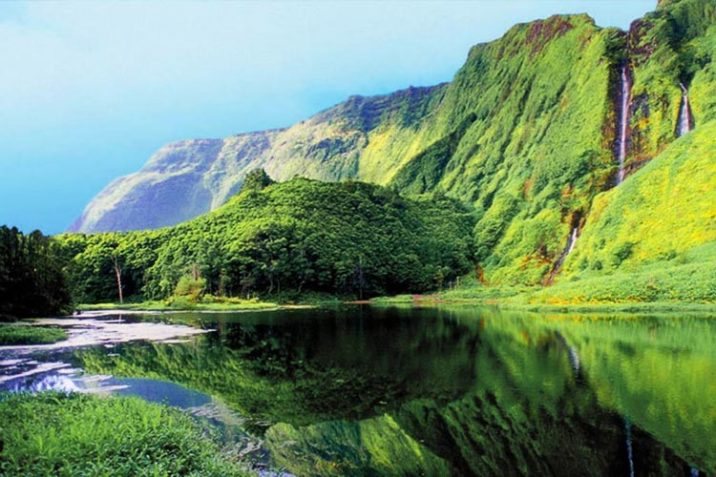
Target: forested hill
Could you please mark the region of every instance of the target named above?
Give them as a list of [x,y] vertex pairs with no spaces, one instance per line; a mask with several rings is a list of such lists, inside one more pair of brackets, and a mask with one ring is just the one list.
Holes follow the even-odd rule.
[[[654,228],[654,234],[669,234],[669,240],[695,247],[714,241],[715,200],[693,210],[683,201],[700,190],[706,200],[713,196],[716,144],[702,133],[716,117],[716,68],[712,60],[716,47],[716,3],[712,0],[663,0],[656,11],[635,22],[628,32],[597,27],[586,15],[559,16],[513,27],[499,40],[474,46],[451,83],[430,88],[413,88],[385,96],[369,98],[355,97],[288,129],[239,135],[222,140],[188,141],[167,146],[158,152],[142,171],[111,183],[87,208],[72,230],[93,231],[150,228],[176,223],[219,206],[242,185],[245,172],[261,165],[274,179],[283,180],[298,175],[324,180],[356,179],[393,186],[403,193],[439,192],[475,207],[477,224],[471,236],[484,279],[490,283],[549,283],[560,276],[560,271],[601,270],[660,258],[646,249],[646,236],[618,237],[625,250],[612,246],[603,217],[619,216],[625,206],[634,224],[652,216],[673,216],[676,211],[697,210],[688,227],[677,225],[667,231]],[[667,187],[651,187],[657,177],[669,181],[672,160],[679,160],[681,174],[688,174],[692,151],[677,144],[690,140],[700,145],[699,181],[681,182],[689,194]],[[661,154],[671,143],[675,143],[653,167],[641,167]],[[669,200],[651,200],[651,196],[671,189]],[[600,252],[582,250],[588,244],[601,247]],[[618,191],[623,187],[632,191],[628,197]],[[589,231],[597,223],[601,232]]]
[[120,275],[124,296],[141,296],[145,298],[165,298],[174,294],[185,296],[193,292],[245,297],[260,294],[319,292],[365,297],[388,293],[417,292],[439,288],[472,269],[472,248],[471,231],[474,225],[473,213],[456,201],[445,197],[406,199],[384,187],[355,182],[325,183],[299,178],[276,185],[260,170],[251,174],[243,191],[216,211],[180,225],[153,231],[89,234],[67,234],[56,237],[66,262],[74,299],[80,303],[118,300],[118,285],[116,275]]

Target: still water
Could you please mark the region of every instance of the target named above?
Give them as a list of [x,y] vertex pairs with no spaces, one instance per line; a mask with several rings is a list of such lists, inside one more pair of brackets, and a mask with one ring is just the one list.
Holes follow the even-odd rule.
[[[625,475],[716,475],[716,319],[697,316],[580,316],[513,313],[470,307],[430,309],[354,307],[333,309],[285,310],[273,312],[171,315],[172,320],[213,331],[172,343],[137,341],[113,345],[39,351],[22,357],[0,353],[0,374],[25,363],[50,365],[42,372],[4,380],[0,388],[14,390],[58,389],[130,394],[180,407],[221,428],[227,444],[258,470],[297,475]],[[124,321],[157,320],[156,316],[134,316]]]

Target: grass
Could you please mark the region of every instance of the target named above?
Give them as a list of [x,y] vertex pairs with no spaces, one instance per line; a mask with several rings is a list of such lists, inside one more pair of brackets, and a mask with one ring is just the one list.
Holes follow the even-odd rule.
[[261,301],[257,299],[246,299],[208,296],[204,296],[200,300],[195,302],[183,297],[172,297],[166,300],[153,300],[119,303],[114,302],[108,303],[82,304],[78,305],[77,309],[84,311],[115,310],[160,311],[230,311],[275,309],[279,307],[277,303]]
[[379,297],[370,301],[376,305],[416,305],[425,306],[448,305],[492,305],[507,309],[538,312],[570,312],[607,313],[616,312],[645,313],[677,311],[682,312],[716,313],[716,268],[704,267],[702,263],[676,263],[670,266],[659,263],[630,272],[613,273],[607,276],[593,276],[574,281],[563,281],[549,287],[535,286],[484,286],[473,277],[465,277],[459,287],[427,295],[400,295],[393,297]]
[[50,344],[67,339],[67,334],[63,329],[52,327],[46,327],[27,325],[16,325],[2,324],[0,327],[0,345],[22,345],[45,344]]
[[123,476],[158,476],[181,475],[206,476],[243,476],[249,473],[222,454],[218,446],[189,416],[169,407],[145,402],[137,398],[119,397],[107,398],[77,394],[42,393],[38,394],[0,394],[0,474],[6,476],[98,476],[102,475]]
[[716,121],[700,124],[697,129],[672,144],[661,154],[618,187],[597,196],[573,252],[565,262],[562,275],[566,278],[623,273],[657,265],[668,268],[689,263],[700,264],[704,269],[713,268],[716,255],[716,164],[713,159],[716,148]]
[[355,295],[339,295],[321,292],[307,291],[300,293],[289,291],[258,298],[246,299],[205,295],[195,302],[185,297],[171,297],[165,300],[129,301],[121,304],[115,302],[88,304],[81,304],[76,307],[82,311],[126,310],[147,311],[232,311],[255,310],[273,310],[279,308],[331,306],[335,306],[348,301],[356,300]]

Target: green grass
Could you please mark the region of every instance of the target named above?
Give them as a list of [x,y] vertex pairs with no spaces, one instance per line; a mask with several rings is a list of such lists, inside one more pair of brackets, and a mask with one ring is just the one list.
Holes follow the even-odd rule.
[[53,343],[67,339],[67,333],[63,330],[59,328],[35,326],[23,324],[24,325],[16,325],[2,324],[0,327],[0,345],[22,345],[45,344]]
[[221,297],[206,296],[196,303],[183,297],[172,297],[166,300],[151,300],[135,302],[118,303],[114,302],[89,304],[80,304],[76,308],[82,311],[121,310],[152,311],[179,311],[183,310],[200,311],[230,311],[253,310],[265,310],[279,308],[278,304],[271,302],[266,302],[255,299],[245,299]]
[[249,474],[221,453],[216,443],[187,415],[166,406],[147,403],[137,398],[117,397],[106,398],[75,394],[42,393],[34,395],[24,394],[0,394],[0,475],[11,476],[152,476],[186,475],[201,476],[241,476]]
[[618,187],[597,197],[573,252],[565,262],[563,273],[567,278],[632,272],[648,267],[672,268],[689,263],[699,264],[712,269],[716,256],[716,163],[713,159],[716,148],[716,120],[702,125],[695,130],[677,141],[646,166]]
[[563,281],[549,287],[537,286],[485,286],[472,277],[464,277],[459,287],[426,295],[400,295],[393,297],[382,297],[371,300],[374,305],[417,305],[426,306],[449,305],[490,305],[517,310],[541,312],[600,312],[604,313],[619,312],[639,313],[658,312],[699,312],[716,313],[716,267],[707,265],[715,263],[710,259],[713,247],[708,246],[693,252],[691,261],[684,263],[680,260],[654,263],[631,271],[613,272],[607,276],[597,275]]

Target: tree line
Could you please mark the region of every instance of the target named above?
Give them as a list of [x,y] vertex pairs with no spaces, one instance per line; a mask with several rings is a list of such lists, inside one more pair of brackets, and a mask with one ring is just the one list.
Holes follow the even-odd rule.
[[25,317],[49,315],[67,312],[71,309],[71,296],[65,272],[65,268],[59,244],[39,231],[24,234],[14,227],[0,226],[0,317]]
[[[47,293],[47,299],[66,307],[70,297],[77,303],[96,303],[129,299],[164,299],[176,295],[185,295],[195,299],[205,294],[230,297],[268,296],[278,294],[300,295],[310,291],[365,298],[376,295],[424,291],[440,288],[471,269],[473,253],[472,230],[475,224],[472,212],[456,201],[442,196],[407,199],[390,189],[358,182],[326,183],[300,178],[276,184],[260,169],[249,176],[242,191],[220,209],[185,223],[159,230],[116,233],[82,234],[63,234],[50,239],[36,232],[27,237],[41,253],[30,254],[37,270],[37,293]],[[10,265],[2,279],[19,283],[26,274],[19,265]],[[17,230],[11,236],[24,237]],[[60,300],[53,294],[67,298]]]
[[121,289],[125,297],[140,296],[146,299],[163,299],[180,289],[222,296],[270,295],[275,293],[315,291],[364,297],[388,293],[417,292],[438,288],[471,268],[473,213],[455,201],[444,197],[407,199],[387,188],[358,182],[326,183],[299,178],[275,184],[260,170],[248,178],[241,193],[218,210],[183,224],[155,231],[91,234],[67,234],[56,237],[67,259],[69,277],[74,297],[81,302],[117,301]]

